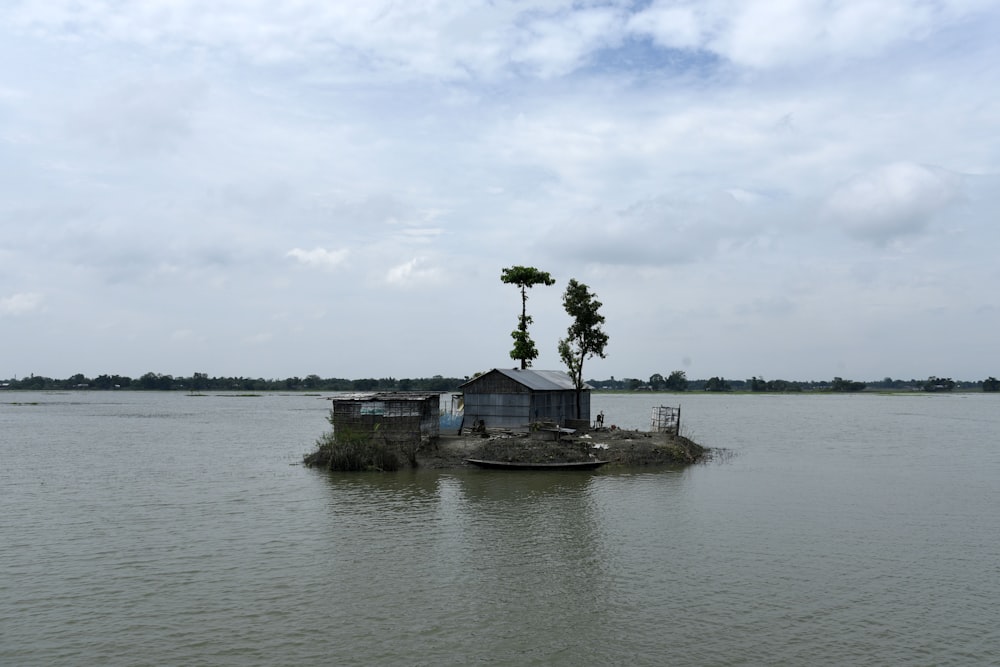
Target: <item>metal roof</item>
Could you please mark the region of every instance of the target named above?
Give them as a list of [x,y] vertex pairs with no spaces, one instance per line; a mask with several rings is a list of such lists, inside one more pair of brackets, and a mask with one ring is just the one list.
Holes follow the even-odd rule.
[[[520,384],[534,391],[556,391],[575,390],[575,385],[571,377],[565,371],[551,370],[513,369],[493,369],[493,371],[500,373]],[[476,378],[463,384],[463,387],[472,383],[480,378]],[[589,385],[585,385],[584,389],[590,389]]]
[[370,392],[359,392],[345,393],[334,396],[327,397],[327,400],[336,401],[386,401],[390,400],[417,401],[425,400],[439,397],[443,392],[417,391],[410,392],[396,391],[374,391]]

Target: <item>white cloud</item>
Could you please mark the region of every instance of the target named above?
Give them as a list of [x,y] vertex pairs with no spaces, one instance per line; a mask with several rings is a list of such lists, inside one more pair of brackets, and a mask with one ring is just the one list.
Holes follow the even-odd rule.
[[170,151],[192,134],[192,118],[205,92],[204,86],[197,82],[158,81],[152,80],[132,81],[102,93],[79,109],[69,120],[67,130],[72,137],[93,143],[103,148],[129,155],[155,155]]
[[170,338],[172,341],[177,342],[196,343],[203,344],[206,342],[205,337],[194,330],[185,328],[176,330],[171,333]]
[[562,12],[526,22],[525,29],[520,35],[521,42],[511,55],[513,62],[526,64],[542,78],[562,75],[576,69],[587,61],[588,56],[596,51],[616,45],[623,36],[623,17],[619,12],[608,8],[585,8],[570,12]]
[[785,318],[792,314],[796,309],[796,304],[785,296],[780,295],[761,298],[755,298],[748,304],[740,304],[735,307],[735,312],[744,316],[749,316],[769,318]]
[[769,233],[759,219],[780,213],[780,209],[774,207],[762,196],[740,191],[739,197],[727,192],[711,193],[702,198],[672,198],[662,197],[636,202],[619,211],[595,210],[586,215],[568,219],[550,229],[538,245],[553,254],[571,261],[598,265],[637,266],[665,266],[696,263],[709,260],[725,249],[743,245]]
[[385,282],[390,285],[401,287],[412,287],[424,284],[439,282],[443,276],[439,268],[428,265],[428,260],[424,257],[416,257],[408,261],[393,267],[386,273]]
[[17,316],[22,315],[39,310],[42,307],[43,301],[42,295],[37,293],[30,292],[26,293],[19,293],[6,297],[0,298],[0,315]]
[[663,2],[655,2],[647,8],[631,16],[628,22],[628,27],[634,34],[651,36],[658,45],[673,49],[692,49],[701,47],[704,42],[704,27],[694,6],[680,6]]
[[265,345],[273,340],[274,334],[270,332],[259,332],[259,333],[248,336],[243,339],[245,343],[252,345]]
[[840,226],[850,235],[883,244],[904,236],[917,234],[924,230],[929,222],[961,197],[961,181],[958,175],[939,169],[911,163],[901,162],[887,165],[873,171],[855,176],[837,188],[826,202],[826,214],[829,221]]
[[337,249],[331,250],[319,247],[309,250],[295,248],[287,252],[286,256],[291,258],[304,265],[313,268],[331,270],[339,267],[345,262],[349,254],[349,250],[345,249]]
[[[995,218],[1000,160],[1000,9],[986,0],[899,0],[846,2],[735,0],[528,0],[341,3],[167,0],[20,0],[0,6],[0,63],[31,63],[31,68],[8,67],[0,96],[0,179],[0,290],[3,315],[45,310],[45,330],[36,317],[7,318],[4,334],[53,375],[80,370],[71,350],[86,349],[95,366],[110,367],[125,353],[139,360],[132,374],[197,367],[212,373],[278,375],[315,372],[337,376],[458,374],[505,362],[519,299],[497,281],[500,267],[523,263],[587,282],[606,303],[614,348],[608,360],[594,361],[594,373],[648,377],[666,330],[693,361],[688,375],[713,374],[799,377],[828,372],[822,351],[896,338],[903,322],[914,351],[938,349],[941,329],[930,308],[949,310],[948,337],[1000,327],[993,252],[1000,244]],[[560,366],[553,344],[565,331],[557,288],[531,295],[541,368]],[[387,355],[375,341],[394,326],[384,313],[405,311],[424,356]],[[477,295],[463,313],[463,337],[440,336],[446,292]],[[261,328],[263,319],[272,337],[251,368],[230,342]],[[871,366],[875,376],[965,371]],[[320,326],[343,312],[361,313],[359,328]],[[337,272],[339,289],[289,266]],[[810,342],[807,355],[788,349],[789,334]],[[362,352],[333,360],[326,352],[339,346]],[[100,336],[89,336],[84,320],[104,323]],[[71,332],[79,344],[61,346],[56,339]],[[34,296],[15,295],[31,284]]]
[[24,90],[0,85],[0,104],[7,105],[13,105],[25,101],[28,96]]
[[921,39],[930,33],[971,18],[989,7],[986,3],[961,0],[891,0],[848,2],[822,2],[795,0],[700,0],[696,2],[657,0],[629,18],[628,27],[635,34],[649,36],[657,43],[668,48],[708,51],[738,65],[755,68],[792,67],[834,59],[871,58],[897,45]]
[[361,81],[371,77],[424,77],[448,81],[503,80],[526,72],[543,79],[566,75],[590,64],[603,51],[620,47],[629,36],[648,37],[661,47],[715,55],[738,65],[754,68],[785,67],[834,59],[868,58],[991,10],[988,0],[894,0],[843,2],[788,0],[658,0],[639,8],[625,1],[576,3],[566,0],[475,2],[441,0],[431,3],[401,3],[385,0],[356,3],[282,3],[225,1],[208,4],[194,0],[121,4],[105,0],[81,3],[70,0],[24,0],[7,12],[11,23],[24,31],[66,41],[112,42],[173,54],[191,49],[210,59],[215,54],[232,54],[257,66],[302,68],[336,81]]
[[444,230],[440,228],[409,228],[401,231],[403,236],[421,242],[427,241],[440,236],[444,233]]

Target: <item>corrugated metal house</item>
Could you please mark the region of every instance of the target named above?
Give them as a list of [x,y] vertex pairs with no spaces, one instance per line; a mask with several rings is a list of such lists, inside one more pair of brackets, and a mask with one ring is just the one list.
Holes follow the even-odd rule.
[[[545,371],[529,369],[494,369],[461,385],[464,395],[465,426],[473,426],[483,419],[487,428],[527,428],[532,422],[551,421],[563,426],[576,417],[576,390],[571,377],[563,371]],[[590,423],[590,387],[586,386],[580,396],[580,421]]]
[[372,433],[376,431],[388,440],[405,441],[434,440],[440,435],[440,394],[436,392],[379,392],[332,398],[331,419],[335,434],[358,433]]

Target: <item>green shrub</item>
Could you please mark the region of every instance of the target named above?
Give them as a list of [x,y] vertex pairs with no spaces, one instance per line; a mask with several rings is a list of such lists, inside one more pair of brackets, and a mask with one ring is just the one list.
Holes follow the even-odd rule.
[[[397,447],[392,446],[375,428],[371,433],[344,431],[338,434],[332,431],[324,433],[316,442],[317,447],[316,451],[305,457],[304,461],[309,467],[324,466],[333,471],[397,471],[403,466]],[[415,465],[415,456],[408,456],[411,465]]]

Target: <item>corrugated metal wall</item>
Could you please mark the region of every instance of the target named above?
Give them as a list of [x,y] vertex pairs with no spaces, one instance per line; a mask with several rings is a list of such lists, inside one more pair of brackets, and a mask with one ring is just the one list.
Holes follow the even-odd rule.
[[[576,418],[576,392],[572,390],[533,390],[495,370],[463,385],[465,426],[470,428],[475,426],[479,420],[483,420],[488,428],[525,429],[533,421],[552,421],[564,426],[566,420]],[[590,420],[590,391],[584,391],[581,395],[581,419]]]
[[[557,392],[537,392],[532,395],[530,421],[554,421],[563,426],[567,419],[576,419],[576,391],[559,391]],[[581,392],[581,412],[580,419],[589,421],[590,407],[590,392]]]
[[334,431],[344,433],[352,432],[371,433],[377,428],[390,438],[436,438],[439,434],[439,398],[435,396],[412,400],[399,399],[343,400],[333,402],[332,411]]
[[474,426],[480,420],[484,420],[487,426],[491,428],[524,428],[528,422],[528,416],[531,410],[531,394],[526,392],[517,394],[477,393],[465,393],[465,425],[469,427]]
[[[472,427],[481,419],[491,428],[525,428],[532,421],[553,421],[563,425],[566,419],[571,419],[575,417],[576,396],[574,391],[548,391],[542,392],[511,394],[465,393],[465,426]],[[581,419],[589,420],[590,410],[590,396],[588,391],[581,394]]]

